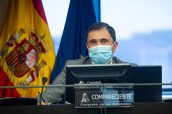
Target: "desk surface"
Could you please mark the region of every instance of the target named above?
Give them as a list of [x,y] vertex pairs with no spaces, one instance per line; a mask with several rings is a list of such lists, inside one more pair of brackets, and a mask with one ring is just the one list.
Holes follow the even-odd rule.
[[[33,106],[0,106],[0,114],[101,114],[102,110],[100,109],[78,109],[74,108],[74,105],[57,105],[41,106],[37,106],[31,105]],[[146,103],[135,103],[135,106],[131,108],[107,108],[107,109],[103,111],[107,113],[105,114],[172,114],[172,104],[171,102],[163,103],[148,103],[144,102]]]

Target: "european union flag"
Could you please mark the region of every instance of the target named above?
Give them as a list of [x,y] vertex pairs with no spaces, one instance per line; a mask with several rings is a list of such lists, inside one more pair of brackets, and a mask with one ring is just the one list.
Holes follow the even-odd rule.
[[67,17],[63,33],[60,44],[59,49],[57,55],[56,62],[51,76],[51,80],[52,82],[61,71],[65,64],[66,60],[78,59],[82,56],[86,56],[88,55],[86,47],[86,34],[88,27],[92,24],[96,22],[96,16],[94,8],[93,1],[91,0],[71,0],[70,3]]

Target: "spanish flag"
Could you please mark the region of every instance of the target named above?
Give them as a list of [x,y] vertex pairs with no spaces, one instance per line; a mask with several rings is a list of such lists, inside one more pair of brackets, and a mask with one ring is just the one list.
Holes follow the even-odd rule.
[[[55,58],[55,54],[52,39],[50,34],[43,7],[41,0],[10,0],[7,2],[9,3],[5,2],[8,6],[6,15],[4,19],[3,23],[1,23],[2,27],[0,27],[0,86],[29,86],[42,85],[42,77],[46,77],[48,80],[46,84],[47,86],[49,83],[51,73],[54,66]],[[0,97],[29,97],[31,98],[36,97],[41,90],[41,88],[19,88],[15,89],[0,89]]]

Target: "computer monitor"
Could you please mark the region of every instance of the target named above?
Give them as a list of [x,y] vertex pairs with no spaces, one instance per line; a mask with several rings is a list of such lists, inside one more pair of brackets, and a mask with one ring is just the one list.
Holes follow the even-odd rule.
[[[91,64],[89,65],[66,65],[66,84],[78,84],[82,82],[86,83],[90,82],[113,83],[161,83],[162,78],[161,80],[162,75],[161,66],[132,66],[129,64],[108,64],[96,65]],[[138,86],[134,87],[134,96],[135,102],[161,102],[162,98],[162,93],[161,86]],[[75,100],[75,91],[73,87],[67,87],[65,91],[65,100],[73,104],[74,104]]]
[[[133,83],[162,83],[162,67],[160,66],[135,66],[137,67],[132,67],[131,70],[131,75]],[[135,86],[134,89],[135,95],[134,93],[135,99],[135,101],[138,102],[162,102],[162,86],[160,85],[155,85],[149,86],[151,85],[147,86],[147,85],[145,86]]]

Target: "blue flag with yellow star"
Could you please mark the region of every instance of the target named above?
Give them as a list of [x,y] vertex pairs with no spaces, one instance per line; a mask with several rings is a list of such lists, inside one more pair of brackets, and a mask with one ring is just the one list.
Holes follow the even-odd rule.
[[[89,26],[99,20],[100,16],[99,14],[98,16],[96,15],[100,13],[96,13],[97,11],[101,11],[96,9],[95,6],[100,6],[100,1],[98,0],[97,1],[98,4],[93,3],[93,0],[71,0],[70,3],[66,21],[63,33],[60,44],[59,49],[57,55],[55,64],[54,69],[51,76],[51,81],[53,81],[63,68],[66,61],[67,60],[79,59],[82,55],[83,57],[88,55],[86,47],[86,33]],[[96,18],[97,16],[98,18]]]

